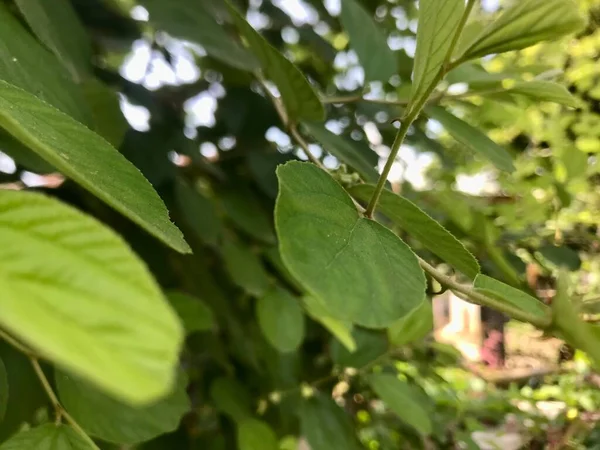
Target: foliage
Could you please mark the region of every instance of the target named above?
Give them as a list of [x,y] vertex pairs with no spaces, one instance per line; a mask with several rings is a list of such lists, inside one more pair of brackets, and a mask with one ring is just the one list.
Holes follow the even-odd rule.
[[[0,297],[0,449],[82,450],[103,448],[246,450],[293,449],[303,442],[313,450],[485,447],[476,435],[516,414],[528,444],[597,446],[600,438],[589,432],[600,410],[595,371],[600,366],[600,327],[593,324],[600,299],[599,100],[597,56],[600,50],[599,7],[590,1],[528,0],[502,3],[500,12],[488,12],[479,1],[342,0],[339,10],[319,0],[300,2],[306,17],[286,13],[284,2],[183,0],[10,0],[0,3],[0,149],[16,169],[0,173],[0,241],[2,293]],[[432,297],[443,289],[531,326],[578,349],[574,369],[541,385],[502,389],[467,371],[454,349],[429,339],[433,326]],[[456,189],[466,177],[491,173],[495,195],[469,195]],[[431,159],[421,187],[410,186],[415,165],[394,176],[410,153]],[[175,75],[186,63],[193,76],[157,86],[158,66]],[[202,98],[215,101],[214,121],[195,122]],[[136,81],[126,71],[144,49],[151,58]],[[129,111],[136,106],[150,115],[147,129],[136,127]],[[538,402],[564,401],[565,411],[549,418]],[[549,286],[526,284],[532,266]],[[58,186],[28,182],[35,176],[46,182],[58,176]]]

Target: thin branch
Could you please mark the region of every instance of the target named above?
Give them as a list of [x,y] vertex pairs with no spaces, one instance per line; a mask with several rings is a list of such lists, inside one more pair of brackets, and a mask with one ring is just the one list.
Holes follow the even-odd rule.
[[489,297],[477,291],[470,285],[466,285],[462,284],[442,273],[419,257],[419,262],[422,269],[433,277],[440,283],[466,300],[479,305],[489,307],[504,313],[517,320],[530,323],[535,326],[542,329],[548,328],[551,324],[552,318],[550,314],[545,317],[541,317],[536,314],[530,313],[496,298]]
[[25,345],[20,342],[5,331],[0,328],[0,338],[1,338],[12,346],[19,351],[24,354],[30,357],[34,357],[34,352]]
[[39,360],[35,357],[30,356],[29,358],[35,372],[40,382],[55,410],[58,422],[62,416],[69,424],[85,441],[89,443],[92,449],[97,450],[101,450],[90,437],[63,407],[51,386],[39,363]]
[[312,154],[309,147],[307,142],[304,139],[300,133],[296,125],[292,123],[289,127],[290,133],[294,139],[303,150],[309,160],[322,169],[326,170],[324,166],[318,158]]

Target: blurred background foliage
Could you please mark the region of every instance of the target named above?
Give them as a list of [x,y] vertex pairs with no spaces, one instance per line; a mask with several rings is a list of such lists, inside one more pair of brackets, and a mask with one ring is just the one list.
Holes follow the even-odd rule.
[[[299,299],[303,293],[279,261],[272,216],[277,189],[274,167],[290,159],[307,159],[285,130],[276,110],[246,69],[253,60],[235,40],[225,5],[217,0],[71,0],[82,27],[78,38],[85,51],[81,64],[94,73],[79,83],[102,133],[143,172],[163,198],[195,254],[176,255],[67,180],[50,176],[54,170],[0,134],[2,183],[31,185],[89,212],[122,234],[149,267],[176,307],[181,305],[189,334],[183,356],[193,408],[177,431],[164,434],[135,448],[150,449],[269,450],[274,435],[277,449],[296,449],[302,437],[312,438],[313,450],[433,448],[600,448],[600,435],[594,425],[600,416],[600,383],[584,355],[577,352],[561,373],[532,377],[507,385],[486,381],[469,370],[453,347],[427,339],[398,347],[384,334],[320,319],[305,298],[301,325],[269,312],[268,294],[279,289]],[[422,116],[412,129],[391,174],[394,189],[414,201],[453,232],[478,257],[486,273],[552,301],[556,269],[567,268],[584,311],[593,319],[600,309],[600,1],[580,0],[577,5],[588,18],[587,28],[579,35],[466,64],[447,75],[440,102],[456,115],[481,128],[514,156],[516,173],[502,174],[450,138],[440,123]],[[340,0],[253,0],[236,2],[251,24],[300,68],[328,99],[326,127],[333,135],[331,143],[309,141],[311,150],[343,180],[348,169],[337,159],[347,145],[372,165],[381,167],[397,130],[393,120],[402,113],[397,104],[409,94],[418,10],[413,0],[359,1],[385,34],[398,62],[388,83],[369,82],[350,43],[352,32],[340,22]],[[358,368],[396,369],[408,384],[411,397],[431,420],[431,433],[420,434],[409,419],[416,411],[392,415],[357,372]],[[535,78],[561,81],[582,103],[576,109],[509,92],[514,83]],[[21,421],[45,420],[31,415],[44,401],[39,392],[26,388]],[[479,2],[474,16],[491,17],[505,3],[491,0]],[[240,416],[262,421],[250,431],[257,445],[238,427]],[[408,236],[403,236],[427,261],[440,261]],[[0,8],[24,23],[13,1],[2,1]],[[18,426],[19,417],[0,427],[4,438]],[[4,348],[3,360],[19,358]],[[198,298],[192,307],[181,296]],[[74,80],[82,68],[71,67]]]

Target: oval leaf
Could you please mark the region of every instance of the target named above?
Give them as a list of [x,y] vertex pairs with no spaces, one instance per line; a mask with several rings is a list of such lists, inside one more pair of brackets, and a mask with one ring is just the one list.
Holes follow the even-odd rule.
[[74,209],[44,195],[17,191],[0,191],[0,261],[0,276],[3,288],[0,297],[0,323],[45,357],[79,374],[122,399],[133,402],[147,402],[165,394],[170,388],[182,340],[181,325],[145,266],[116,234],[96,221]]
[[56,371],[55,379],[61,403],[80,426],[90,435],[112,443],[131,445],[146,441],[165,433],[171,432],[177,429],[184,414],[190,410],[191,406],[185,388],[182,375],[171,393],[166,397],[152,404],[141,407],[134,407],[117,400],[106,395],[89,384],[69,375]]
[[223,225],[213,202],[204,196],[182,179],[178,179],[175,184],[175,190],[176,200],[180,211],[187,224],[205,244],[216,246],[221,238]]
[[515,170],[513,164],[511,155],[503,148],[487,137],[484,133],[445,110],[444,108],[436,106],[425,107],[425,113],[431,118],[441,123],[451,136],[475,153],[478,153],[494,164],[497,168],[504,171],[511,172]]
[[[365,181],[372,182],[377,182],[379,175],[375,168],[376,163],[372,164],[365,155],[354,144],[335,134],[329,131],[320,124],[310,124],[304,123],[303,125],[306,130],[316,141],[322,145],[325,150],[333,155],[341,161],[356,170]],[[368,146],[363,152],[369,152],[376,156],[376,155]]]
[[380,398],[401,420],[414,428],[420,433],[424,435],[428,435],[432,433],[432,423],[426,410],[421,404],[421,397],[415,389],[407,383],[390,374],[376,374],[369,377],[369,383],[374,391]]
[[323,121],[325,117],[325,110],[316,92],[300,70],[286,58],[256,31],[252,27],[228,1],[227,3],[234,23],[259,61],[263,70],[268,78],[277,86],[287,113],[288,119],[295,122],[299,120],[314,121]]
[[300,429],[301,433],[307,440],[310,446],[311,450],[356,450],[359,448],[353,428],[348,416],[332,399],[320,395],[306,400],[301,405],[299,414],[300,418]]
[[[428,249],[453,267],[472,279],[481,271],[476,259],[464,246],[461,242],[436,221],[412,202],[390,191],[384,190],[380,199],[378,209],[403,230],[412,235]],[[357,185],[350,189],[351,195],[363,201],[369,201],[375,188],[371,185]]]
[[299,347],[303,340],[304,336],[304,317],[299,301],[286,290],[278,286],[274,286],[267,294],[259,299],[256,306],[256,311],[259,325],[264,335],[272,346],[284,353],[294,351]]
[[419,0],[419,18],[417,32],[417,42],[412,79],[412,89],[410,101],[405,114],[409,114],[416,106],[420,106],[435,86],[438,80],[438,75],[445,62],[465,7],[465,0],[446,0],[442,2],[435,0]]
[[239,450],[279,450],[279,444],[276,436],[273,430],[265,422],[255,419],[247,419],[239,423],[237,431],[237,441]]
[[307,314],[316,321],[320,323],[350,352],[355,352],[357,347],[352,332],[353,327],[351,322],[338,320],[332,317],[330,313],[326,310],[321,301],[314,297],[308,296],[303,298],[303,301]]
[[364,69],[365,73],[365,81],[388,81],[391,77],[397,73],[397,62],[395,54],[388,45],[387,38],[380,27],[375,22],[370,14],[355,0],[342,0],[340,19],[343,27],[349,37],[351,47],[356,53],[360,62]]
[[34,428],[19,432],[1,445],[0,450],[93,450],[91,444],[89,443],[73,429],[69,426],[61,424],[45,424]]
[[415,255],[396,235],[378,223],[359,216],[351,198],[326,172],[309,163],[291,162],[277,169],[280,188],[275,210],[277,232],[279,237],[281,257],[293,276],[324,304],[326,309],[339,319],[346,320],[371,328],[384,328],[408,313],[421,302],[425,294],[426,280]]
[[212,310],[203,302],[199,299],[181,292],[169,292],[168,297],[170,303],[178,314],[183,324],[185,329],[188,334],[198,331],[209,331],[215,328],[216,322]]
[[221,250],[227,272],[235,284],[246,291],[250,295],[257,297],[263,296],[270,284],[268,275],[259,258],[249,247],[241,242],[230,239],[226,239],[223,243]]
[[259,200],[250,189],[245,187],[241,188],[238,184],[235,189],[229,188],[219,190],[218,197],[225,212],[237,228],[250,236],[268,244],[275,244],[275,238],[271,218],[265,211]]
[[520,0],[515,2],[499,18],[487,26],[472,42],[465,50],[464,55],[461,59],[472,59],[487,55],[522,49],[544,40],[555,39],[565,35],[579,31],[585,26],[585,21],[579,12],[578,6],[572,0]]
[[91,42],[70,1],[66,0],[54,0],[50,2],[43,0],[16,0],[15,2],[35,35],[53,52],[67,69],[75,81],[82,81],[89,73],[91,68],[92,52]]
[[101,137],[76,121],[29,93],[0,80],[0,126],[51,164],[93,194],[175,249],[181,252],[188,252],[189,248],[179,230],[170,222],[167,210],[163,202],[140,172],[106,141]]
[[547,317],[549,313],[549,308],[540,301],[524,292],[485,275],[480,274],[476,278],[474,284],[475,289],[482,293],[504,301],[529,313],[535,314],[541,317]]
[[427,297],[423,302],[408,315],[391,325],[388,329],[388,337],[391,343],[397,346],[403,346],[420,340],[424,338],[432,332],[434,326],[433,319],[433,311],[431,302]]

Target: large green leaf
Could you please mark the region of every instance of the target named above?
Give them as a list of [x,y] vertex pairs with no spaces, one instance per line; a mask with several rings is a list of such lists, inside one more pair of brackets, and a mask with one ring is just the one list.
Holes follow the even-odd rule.
[[369,377],[369,382],[373,390],[380,398],[401,420],[414,428],[420,433],[424,435],[428,435],[432,433],[432,424],[426,409],[420,404],[421,397],[415,390],[415,388],[391,374],[374,374]]
[[543,318],[549,316],[549,308],[540,301],[524,292],[485,275],[481,274],[476,277],[474,284],[475,289],[482,293],[504,301],[525,311]]
[[[453,267],[472,279],[479,273],[480,269],[477,260],[464,246],[461,242],[436,221],[412,202],[390,191],[384,190],[380,199],[378,209],[403,230],[412,235],[428,249]],[[351,195],[363,201],[369,201],[375,189],[374,185],[358,185],[350,189]]]
[[259,61],[266,76],[277,86],[284,104],[288,118],[292,121],[304,120],[309,121],[323,121],[325,117],[325,111],[317,94],[302,72],[256,31],[252,27],[231,4],[227,2],[233,21]]
[[31,94],[3,81],[0,81],[0,126],[70,178],[173,248],[181,252],[190,251],[180,232],[170,221],[165,205],[142,174],[105,140],[81,124]]
[[70,1],[66,0],[54,0],[50,2],[43,0],[16,0],[15,2],[35,35],[59,58],[75,80],[81,81],[89,74],[91,67],[92,51],[91,42]]
[[256,307],[256,312],[259,325],[263,333],[271,345],[283,353],[295,351],[300,345],[304,338],[304,329],[305,325],[303,312],[298,300],[286,290],[276,285],[269,290],[265,295],[258,300]]
[[4,418],[6,411],[8,403],[9,397],[9,391],[8,376],[5,365],[2,359],[0,359],[0,422],[2,422]]
[[535,80],[533,81],[518,82],[505,92],[529,97],[535,100],[552,102],[575,108],[582,106],[578,99],[571,94],[564,85],[552,82],[539,80]]
[[71,427],[63,424],[58,425],[49,423],[34,428],[19,432],[13,436],[7,441],[0,445],[0,450],[92,450],[92,446]]
[[244,243],[230,239],[225,239],[222,245],[221,250],[226,269],[233,282],[238,286],[246,291],[250,295],[257,297],[263,296],[270,284],[268,275],[259,257]]
[[164,398],[144,407],[134,407],[108,396],[91,385],[70,375],[60,372],[55,372],[55,379],[60,401],[77,423],[90,435],[112,443],[131,445],[149,440],[164,433],[172,432],[177,429],[182,418],[191,408],[182,375],[173,390]]
[[302,404],[299,411],[300,421],[300,429],[301,433],[307,440],[310,446],[311,450],[356,450],[359,448],[352,425],[347,415],[332,399],[319,395],[318,396],[305,400]]
[[275,211],[277,233],[279,237],[281,257],[292,274],[305,288],[322,301],[326,309],[338,319],[347,320],[372,328],[384,328],[408,313],[422,301],[425,294],[425,277],[413,252],[392,232],[378,223],[360,216],[348,194],[323,170],[309,163],[291,162],[278,168],[277,173],[280,185]]
[[432,332],[434,327],[433,318],[433,313],[431,301],[426,297],[423,302],[409,314],[393,324],[388,329],[388,337],[391,343],[397,346],[402,346],[422,339]]
[[177,203],[180,211],[187,224],[205,244],[216,246],[220,242],[223,230],[223,225],[220,217],[213,202],[191,186],[187,182],[182,179],[177,179],[175,183],[175,194]]
[[119,236],[93,219],[74,209],[44,195],[17,191],[0,191],[0,276],[3,288],[0,297],[0,324],[42,355],[62,366],[84,377],[124,400],[138,403],[151,401],[165,394],[171,388],[174,367],[177,362],[183,335],[179,321],[145,266]]
[[438,106],[430,106],[425,108],[425,113],[431,118],[437,121],[458,141],[473,152],[481,155],[494,164],[498,169],[509,172],[514,171],[514,168],[511,155],[505,149],[494,142],[481,131],[455,116],[443,108]]
[[[91,116],[80,90],[71,80],[68,73],[52,53],[47,50],[29,33],[7,9],[5,5],[0,3],[0,56],[0,79],[12,84],[33,94],[81,122],[87,124],[91,123]],[[0,97],[4,97],[4,92],[1,92]]]
[[307,296],[303,298],[304,306],[308,315],[316,321],[320,323],[350,352],[356,351],[357,346],[352,333],[353,326],[351,322],[339,320],[332,317],[331,313],[328,312],[320,300],[311,296]]
[[581,30],[585,25],[585,21],[580,14],[577,6],[572,0],[517,0],[499,18],[491,23],[481,31],[465,49],[463,59],[471,59],[487,55],[525,48],[544,40],[554,39]]
[[246,419],[239,423],[238,422],[237,435],[238,450],[279,450],[279,446],[277,438],[274,432],[268,424],[260,420],[254,419]]
[[412,90],[407,112],[410,113],[411,109],[424,101],[426,97],[431,91],[440,71],[443,67],[465,7],[465,0],[446,0],[442,2],[438,0],[419,0],[419,19],[417,31],[417,44],[413,71]]
[[214,18],[205,2],[193,0],[171,0],[167,2],[163,0],[141,0],[140,2],[148,11],[150,15],[150,22],[158,29],[164,30],[172,36],[201,44],[209,55],[237,68],[248,70],[254,70],[258,68],[258,64],[253,56],[240,46]]
[[361,6],[357,0],[342,0],[340,19],[343,27],[349,36],[351,47],[356,53],[360,62],[364,69],[366,81],[386,81],[398,72],[396,56],[388,45],[386,36],[381,29],[375,22],[370,14]]
[[178,314],[183,324],[187,334],[199,331],[209,331],[215,329],[216,323],[213,311],[201,300],[190,295],[180,292],[172,291],[167,294],[170,303]]
[[[354,144],[339,136],[329,131],[320,124],[310,124],[304,123],[303,125],[306,130],[317,142],[321,144],[324,150],[335,156],[342,162],[355,169],[365,181],[375,182],[379,179],[379,174],[371,163],[363,153]],[[364,151],[373,152],[367,147]]]

